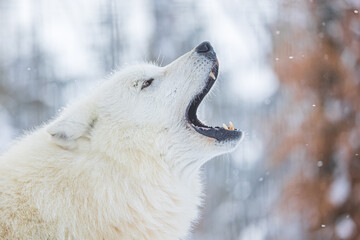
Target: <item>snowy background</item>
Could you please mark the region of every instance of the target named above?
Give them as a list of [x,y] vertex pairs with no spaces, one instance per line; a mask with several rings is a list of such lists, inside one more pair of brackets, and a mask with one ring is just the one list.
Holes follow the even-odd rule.
[[49,119],[71,100],[89,92],[92,87],[121,65],[143,61],[155,61],[164,66],[204,40],[211,41],[220,60],[220,75],[215,92],[200,108],[200,118],[212,125],[220,125],[230,118],[236,127],[244,130],[246,138],[234,153],[210,161],[204,168],[207,195],[202,218],[193,231],[192,239],[222,240],[305,239],[357,239],[360,235],[360,114],[360,2],[355,0],[303,0],[134,0],[130,1],[120,0],[0,0],[0,152],[5,150],[16,137]]

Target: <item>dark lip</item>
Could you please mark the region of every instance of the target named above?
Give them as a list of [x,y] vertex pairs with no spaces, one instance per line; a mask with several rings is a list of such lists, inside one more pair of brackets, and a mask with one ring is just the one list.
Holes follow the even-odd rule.
[[218,126],[214,127],[208,126],[202,123],[197,117],[197,110],[200,104],[210,90],[214,84],[218,76],[219,66],[218,60],[214,58],[212,68],[209,74],[213,72],[215,76],[215,81],[209,75],[205,86],[192,100],[188,106],[186,112],[186,119],[189,124],[199,133],[203,135],[208,137],[213,138],[220,142],[235,140],[240,139],[242,135],[241,131],[237,129],[231,130],[227,130],[223,128]]

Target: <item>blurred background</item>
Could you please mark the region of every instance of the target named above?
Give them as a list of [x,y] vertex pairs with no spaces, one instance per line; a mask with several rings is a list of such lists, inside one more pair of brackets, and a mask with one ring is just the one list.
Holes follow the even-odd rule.
[[5,150],[14,139],[55,115],[68,102],[84,94],[121,65],[150,60],[165,65],[205,40],[209,40],[216,50],[220,63],[220,76],[214,94],[200,107],[200,118],[213,125],[220,125],[230,118],[236,127],[244,130],[246,136],[240,147],[230,155],[220,157],[207,163],[204,168],[204,177],[206,184],[206,197],[201,219],[195,227],[190,239],[225,240],[299,240],[360,239],[360,1],[356,0],[102,0],[65,0],[59,1],[37,0],[0,0],[0,152]]

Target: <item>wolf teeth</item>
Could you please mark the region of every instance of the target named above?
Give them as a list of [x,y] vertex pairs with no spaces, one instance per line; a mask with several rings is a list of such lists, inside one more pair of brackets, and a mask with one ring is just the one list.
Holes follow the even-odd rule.
[[216,78],[213,72],[212,72],[208,75],[214,80],[216,79]]
[[226,130],[234,131],[232,130],[234,130],[234,126],[232,122],[230,120],[229,124],[229,128],[226,124],[223,123],[222,127]]
[[234,130],[234,126],[232,122],[230,120],[229,125],[229,130]]

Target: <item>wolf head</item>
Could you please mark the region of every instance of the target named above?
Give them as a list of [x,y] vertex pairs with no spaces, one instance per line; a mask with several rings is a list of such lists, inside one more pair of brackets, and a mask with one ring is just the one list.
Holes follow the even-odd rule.
[[77,142],[82,139],[89,142],[91,147],[103,146],[103,151],[115,153],[124,149],[141,148],[151,153],[157,154],[168,161],[184,164],[196,163],[200,167],[204,162],[217,155],[230,151],[236,147],[242,136],[242,132],[232,128],[228,129],[221,127],[210,127],[202,123],[197,117],[196,112],[199,105],[216,81],[219,65],[216,55],[210,43],[204,42],[166,66],[161,67],[150,64],[140,64],[127,67],[116,73],[91,94],[71,107],[71,104],[47,129],[56,144],[71,151],[77,147]]

